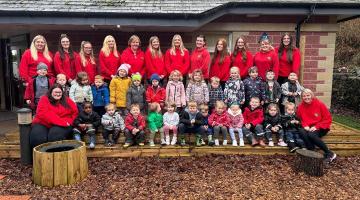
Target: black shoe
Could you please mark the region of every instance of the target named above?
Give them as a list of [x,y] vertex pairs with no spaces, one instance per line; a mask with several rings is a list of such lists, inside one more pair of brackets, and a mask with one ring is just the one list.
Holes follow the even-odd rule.
[[336,159],[337,155],[336,154],[331,152],[332,153],[327,154],[325,157],[325,161],[330,164],[332,162]]

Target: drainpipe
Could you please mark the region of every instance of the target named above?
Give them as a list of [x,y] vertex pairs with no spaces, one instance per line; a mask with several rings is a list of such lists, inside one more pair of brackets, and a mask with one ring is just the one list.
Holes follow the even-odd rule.
[[316,4],[312,4],[310,9],[308,15],[303,19],[298,22],[297,23],[295,28],[296,34],[296,46],[298,49],[300,45],[300,41],[301,25],[305,23],[306,23],[315,12]]

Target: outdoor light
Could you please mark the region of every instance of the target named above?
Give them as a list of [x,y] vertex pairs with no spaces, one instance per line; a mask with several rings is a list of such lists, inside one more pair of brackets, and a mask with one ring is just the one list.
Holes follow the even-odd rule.
[[119,30],[121,27],[121,25],[116,25],[116,26]]
[[27,108],[23,108],[17,111],[18,119],[18,124],[20,125],[31,124],[32,120],[32,110]]
[[32,119],[32,110],[27,108],[23,108],[17,111],[18,117],[19,130],[20,138],[20,150],[21,160],[22,164],[31,164],[32,162],[32,150],[30,146],[30,135]]

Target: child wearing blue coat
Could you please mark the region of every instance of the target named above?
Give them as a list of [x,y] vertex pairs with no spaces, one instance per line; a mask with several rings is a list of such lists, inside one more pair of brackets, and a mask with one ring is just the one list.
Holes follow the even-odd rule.
[[109,90],[107,86],[104,82],[104,78],[100,75],[96,75],[95,78],[94,84],[91,86],[93,98],[93,110],[99,114],[101,116],[105,114],[105,106],[109,104]]

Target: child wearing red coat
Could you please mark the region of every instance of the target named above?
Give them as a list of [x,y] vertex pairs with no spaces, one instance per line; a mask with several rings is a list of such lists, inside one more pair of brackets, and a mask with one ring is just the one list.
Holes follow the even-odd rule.
[[226,111],[226,107],[224,102],[222,101],[217,101],[215,107],[215,112],[214,112],[209,116],[208,121],[209,125],[213,127],[214,132],[214,136],[215,146],[219,146],[219,133],[222,132],[223,136],[223,145],[226,146],[227,144],[227,136],[228,132],[227,129],[230,125],[230,119]]
[[260,105],[260,99],[257,97],[252,97],[250,100],[250,106],[245,108],[245,110],[243,114],[244,120],[244,125],[242,129],[245,136],[248,139],[252,146],[255,146],[259,144],[263,147],[266,146],[264,142],[264,132],[262,124],[264,119],[263,114],[263,110],[261,106]]
[[145,117],[140,114],[140,106],[137,104],[132,104],[130,109],[130,113],[126,116],[125,121],[125,137],[126,137],[125,141],[124,148],[126,148],[132,145],[137,144],[140,146],[144,146],[145,134],[144,130],[146,126],[146,124]]
[[165,89],[163,88],[159,85],[160,79],[159,75],[157,74],[153,74],[150,79],[150,81],[152,85],[148,86],[147,90],[146,91],[146,102],[149,103],[147,104],[156,102],[160,104],[161,108],[165,107],[164,106],[166,95]]

